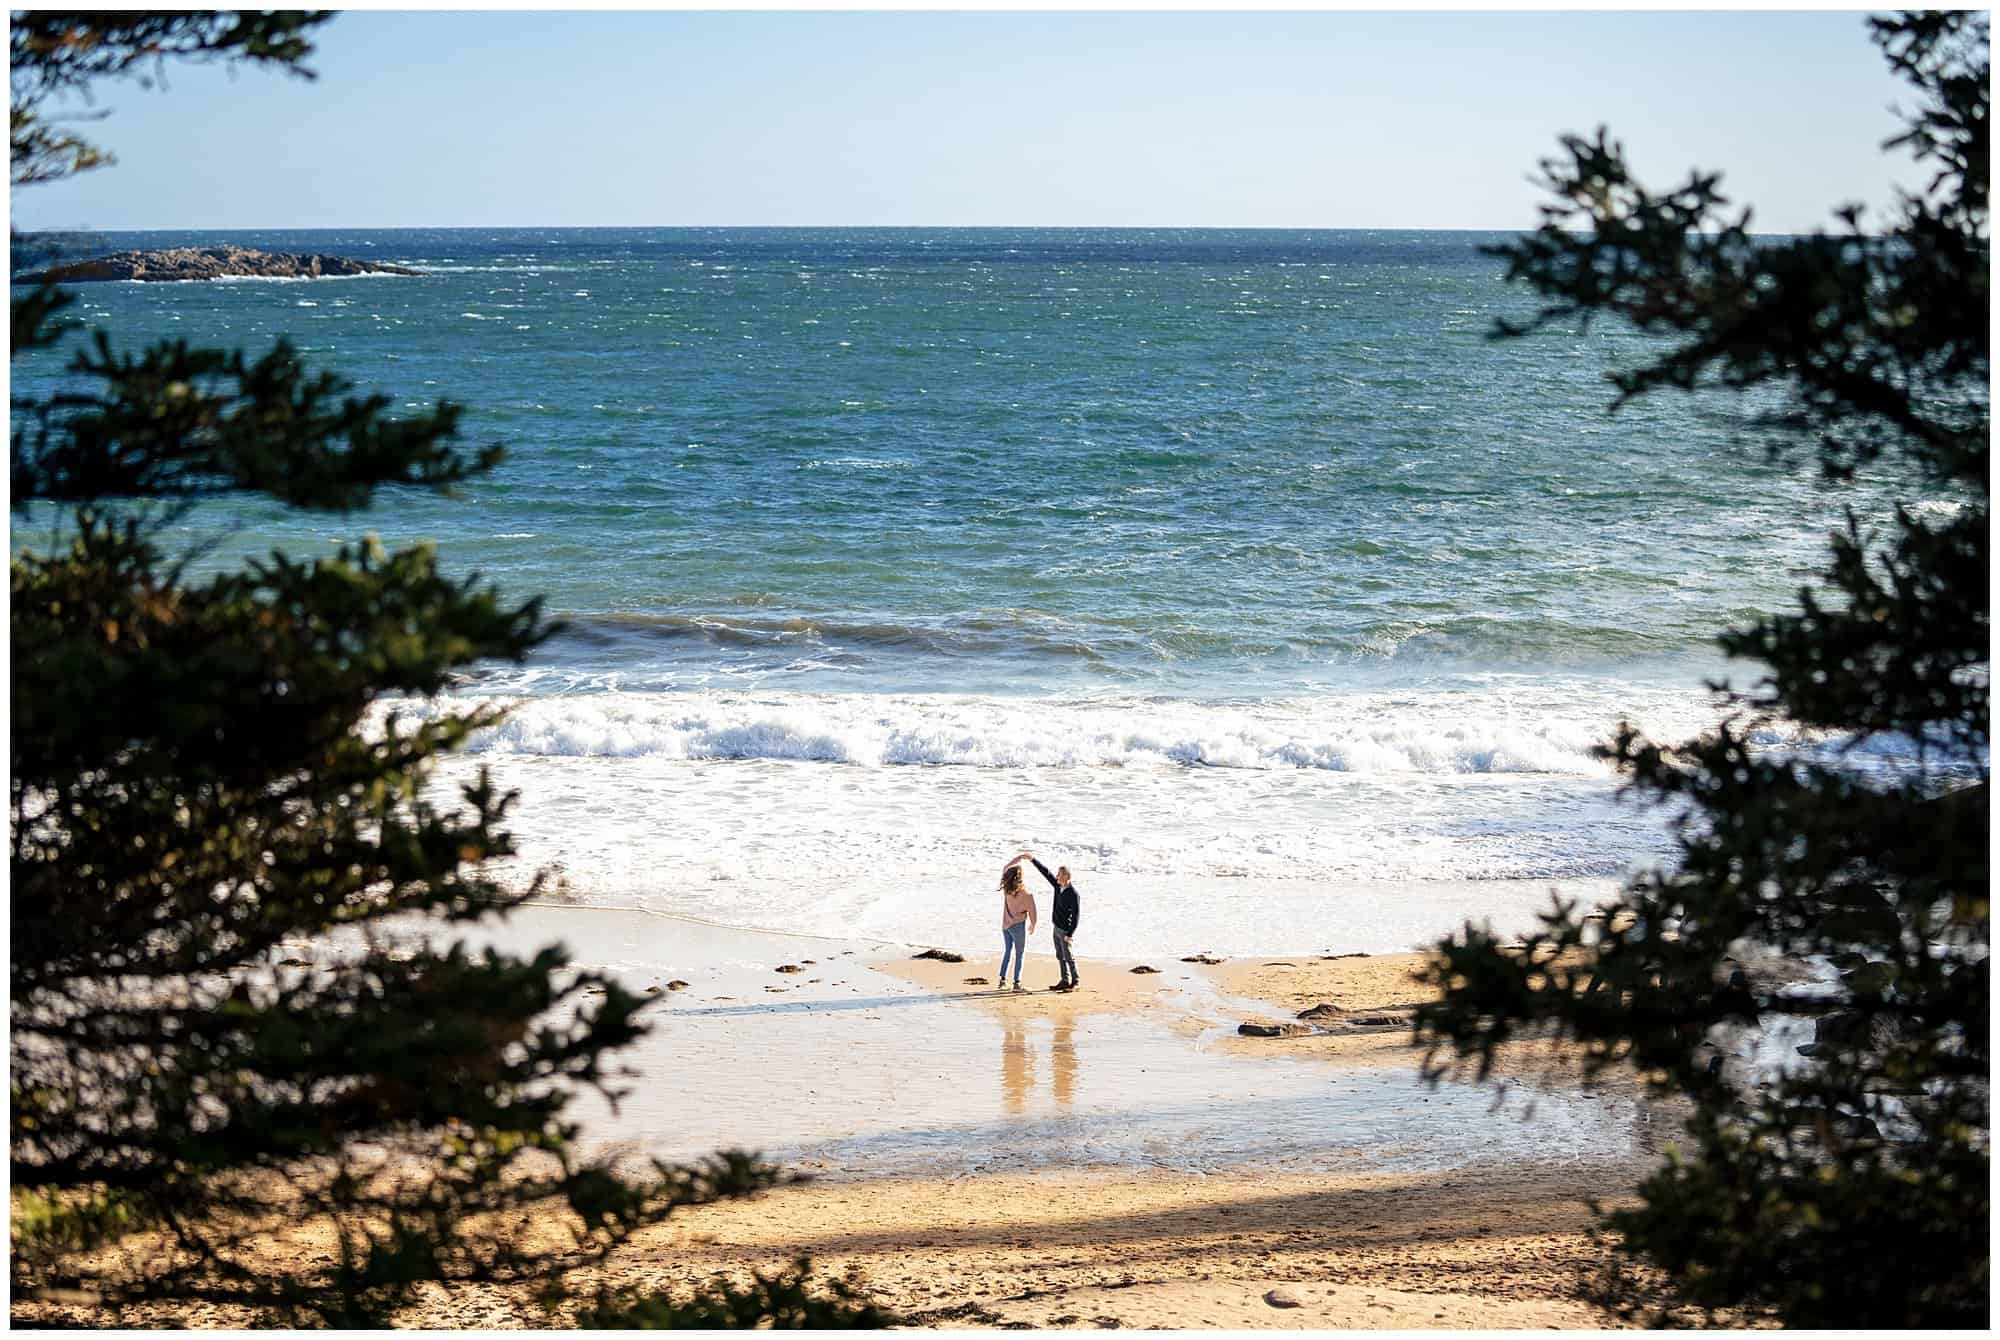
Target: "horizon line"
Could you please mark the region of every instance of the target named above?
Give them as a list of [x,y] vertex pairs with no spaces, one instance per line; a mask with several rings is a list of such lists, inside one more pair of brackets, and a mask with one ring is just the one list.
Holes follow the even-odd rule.
[[[12,229],[10,243],[18,246],[37,238],[162,233],[359,232],[405,233],[459,231],[536,231],[583,232],[639,231],[720,232],[842,231],[851,232],[1002,232],[1053,231],[1127,233],[1153,232],[1314,233],[1404,233],[1533,235],[1539,226],[1278,225],[1158,224],[555,224],[427,224],[381,225],[335,224],[153,226],[102,228],[87,225]],[[1824,224],[1808,229],[1752,229],[1747,236],[1762,239],[1799,239],[1828,234]],[[1879,237],[1887,234],[1871,232],[1863,236]]]
[[464,224],[318,224],[174,225],[100,227],[92,225],[51,226],[15,229],[19,238],[51,233],[246,231],[421,231],[491,229],[550,229],[576,231],[647,230],[717,230],[740,231],[815,230],[921,230],[942,231],[1063,230],[1120,231],[1285,231],[1490,232],[1523,231],[1521,227],[1458,225],[1132,224],[1044,223],[956,224],[907,223],[635,224],[468,223]]

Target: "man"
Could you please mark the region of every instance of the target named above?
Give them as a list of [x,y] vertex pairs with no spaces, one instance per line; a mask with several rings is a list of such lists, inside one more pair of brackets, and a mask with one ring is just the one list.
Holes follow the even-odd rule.
[[1079,984],[1076,967],[1070,946],[1079,918],[1079,898],[1071,880],[1071,873],[1067,866],[1059,866],[1054,874],[1031,853],[1024,853],[1054,889],[1051,917],[1055,949],[1062,978],[1052,990],[1062,992],[1073,991]]

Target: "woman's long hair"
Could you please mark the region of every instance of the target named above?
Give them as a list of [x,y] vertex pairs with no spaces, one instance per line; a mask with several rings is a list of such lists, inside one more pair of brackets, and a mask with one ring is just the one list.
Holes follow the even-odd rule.
[[1003,870],[1000,882],[1000,891],[1004,894],[1011,894],[1020,890],[1023,884],[1023,879],[1020,865],[1018,863],[1009,865]]

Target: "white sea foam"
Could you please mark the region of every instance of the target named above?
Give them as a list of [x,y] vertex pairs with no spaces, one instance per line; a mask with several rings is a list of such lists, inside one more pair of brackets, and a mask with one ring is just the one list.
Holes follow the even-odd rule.
[[[1619,718],[1643,706],[1659,725],[1676,732],[1697,723],[1699,705],[1681,693],[1621,707],[1612,701],[1577,702],[1543,688],[1508,693],[1399,695],[1364,693],[1272,702],[1214,704],[1164,699],[1039,699],[925,695],[854,695],[783,693],[605,693],[517,699],[509,720],[472,741],[476,753],[574,757],[659,758],[669,760],[794,760],[872,767],[927,765],[981,768],[1156,767],[1327,771],[1357,773],[1606,775],[1606,766],[1591,754]],[[422,717],[444,709],[440,705],[401,707]]]
[[1952,499],[1926,499],[1909,505],[1908,510],[1917,517],[1932,521],[1949,521],[1955,519],[1963,512],[1965,504],[1962,500]]
[[582,902],[643,907],[767,929],[937,944],[983,953],[998,912],[987,904],[1000,861],[1026,846],[1076,869],[1088,908],[1082,941],[1091,955],[1409,948],[1472,917],[1523,930],[1557,883],[1569,894],[1602,895],[1632,866],[1670,850],[1664,817],[1615,802],[1616,778],[1588,752],[1622,714],[1670,736],[1699,725],[1704,697],[1662,690],[1625,700],[1543,684],[1454,692],[1368,693],[1268,702],[1201,703],[1168,699],[596,692],[520,699],[511,718],[445,767],[443,781],[468,781],[481,766],[523,797],[511,822],[522,849],[506,878],[554,867]]
[[354,280],[376,280],[409,278],[392,272],[363,272],[354,274],[290,275],[219,275],[211,278],[161,281],[153,280],[129,280],[121,282],[146,284],[164,282],[178,284],[199,283],[233,284],[271,284],[318,283]]
[[[1072,867],[1084,892],[1083,952],[1095,956],[1391,951],[1427,943],[1474,919],[1511,934],[1529,928],[1554,891],[1591,902],[1608,896],[1632,869],[1672,860],[1671,815],[1618,800],[1618,779],[1589,749],[1624,717],[1659,739],[1680,739],[1711,723],[1714,709],[1700,690],[1500,680],[1485,687],[1222,704],[1151,698],[584,692],[519,699],[512,718],[444,766],[440,781],[462,784],[483,768],[522,798],[511,820],[521,854],[499,872],[511,882],[548,867],[581,903],[643,907],[737,926],[992,951],[998,865],[1023,847]],[[1827,743],[1773,732],[1759,746],[1817,757]],[[534,688],[574,681],[550,672]]]
[[545,273],[568,273],[582,268],[572,265],[538,264],[539,263],[470,265],[426,261],[422,257],[399,262],[420,269],[427,274],[498,273],[538,275]]
[[1084,894],[1083,952],[1094,956],[1408,949],[1470,920],[1490,920],[1507,932],[1526,928],[1553,888],[1595,900],[1634,864],[1664,852],[1662,825],[1614,804],[1609,780],[1543,779],[1522,787],[1491,776],[1382,779],[1350,774],[1136,770],[835,769],[808,762],[488,757],[453,759],[440,780],[468,782],[480,766],[521,799],[509,822],[521,855],[497,872],[511,883],[550,868],[579,903],[641,907],[745,927],[987,950],[997,924],[996,879],[1000,863],[1024,847],[1071,867]]
[[906,458],[885,458],[842,457],[838,458],[817,458],[806,461],[796,468],[806,470],[829,469],[884,470],[906,469],[914,466],[915,462]]

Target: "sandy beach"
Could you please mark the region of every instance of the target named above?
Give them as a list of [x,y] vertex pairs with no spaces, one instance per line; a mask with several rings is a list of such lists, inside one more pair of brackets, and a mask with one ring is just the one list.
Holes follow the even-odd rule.
[[[1582,1297],[1583,1282],[1610,1254],[1589,1236],[1588,1197],[1617,1201],[1648,1167],[1672,1124],[1623,1085],[1587,1092],[1528,1067],[1520,1091],[1418,1082],[1406,1017],[1420,998],[1416,954],[1261,957],[1205,962],[1080,959],[1083,990],[993,990],[997,959],[925,960],[914,947],[761,934],[629,911],[556,905],[524,907],[489,937],[519,950],[561,939],[576,958],[658,998],[655,1030],[627,1054],[628,1090],[615,1113],[595,1099],[578,1106],[588,1145],[684,1159],[726,1146],[759,1150],[802,1179],[750,1199],[682,1213],[572,1281],[585,1294],[601,1283],[669,1289],[783,1266],[804,1252],[822,1274],[854,1274],[877,1299],[920,1326],[1056,1328],[1593,1328],[1618,1322]],[[431,1288],[403,1324],[456,1329],[547,1325],[549,1318],[525,1291]],[[325,1246],[304,1233],[268,1245],[270,1258],[306,1266]],[[1044,988],[1056,973],[1041,936],[1023,981]],[[1291,1036],[1243,1037],[1243,1022],[1311,1028]],[[201,1308],[172,1318],[193,1325],[231,1325],[229,1314]],[[50,1308],[49,1317],[89,1322],[89,1313]]]
[[[1617,1321],[1579,1296],[1581,1283],[1609,1254],[1589,1238],[1586,1199],[1624,1196],[1675,1127],[1626,1085],[1586,1093],[1531,1066],[1503,1103],[1492,1088],[1419,1084],[1405,1019],[1420,997],[1416,954],[1252,957],[1212,963],[1081,959],[1082,991],[994,991],[996,961],[916,959],[914,947],[761,935],[631,913],[545,906],[522,909],[504,934],[511,943],[564,939],[579,959],[664,995],[656,1031],[629,1057],[636,1076],[618,1115],[585,1116],[590,1136],[641,1152],[689,1156],[723,1144],[756,1148],[807,1179],[742,1202],[695,1210],[629,1244],[602,1273],[608,1282],[666,1288],[782,1265],[803,1251],[826,1273],[854,1272],[877,1297],[918,1324],[938,1326],[1324,1328],[1590,1328]],[[452,1327],[528,1324],[540,1315],[529,1300],[440,1291],[411,1322]],[[1302,1036],[1244,1037],[1241,1022],[1286,1022],[1314,1004],[1330,1007]],[[1023,981],[1046,988],[1056,971],[1040,936]]]
[[[706,1209],[636,1245],[614,1278],[666,1288],[750,1267],[775,1268],[802,1250],[832,1274],[855,1270],[875,1295],[917,1324],[952,1327],[1313,1329],[1596,1328],[1613,1320],[1576,1296],[1580,1282],[1603,1258],[1587,1237],[1580,1194],[1616,1195],[1622,1183],[1613,1169],[1586,1178],[1529,1168],[1514,1174],[1196,1174],[1118,1170],[996,1173],[977,1178],[897,1178],[783,1188],[748,1204]],[[505,1325],[515,1313],[451,1307],[428,1315],[427,1325]]]

